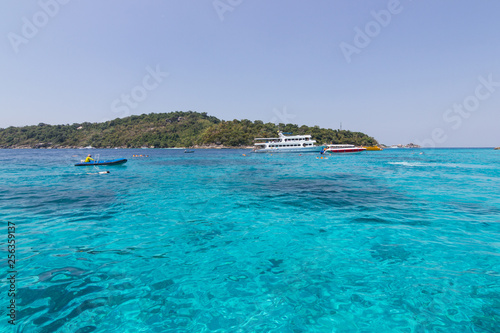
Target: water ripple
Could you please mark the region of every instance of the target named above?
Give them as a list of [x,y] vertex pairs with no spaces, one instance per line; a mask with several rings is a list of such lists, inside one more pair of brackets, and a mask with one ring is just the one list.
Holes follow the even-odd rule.
[[[0,203],[5,219],[16,223],[18,235],[18,332],[37,332],[392,332],[495,332],[500,320],[499,248],[500,226],[500,158],[487,150],[426,150],[422,156],[411,150],[385,151],[318,160],[313,156],[242,155],[242,151],[197,151],[194,155],[158,149],[148,151],[149,158],[132,159],[123,167],[110,169],[112,173],[98,177],[71,165],[79,151],[1,151],[0,162]],[[101,150],[101,155],[124,157],[144,151],[126,150]]]

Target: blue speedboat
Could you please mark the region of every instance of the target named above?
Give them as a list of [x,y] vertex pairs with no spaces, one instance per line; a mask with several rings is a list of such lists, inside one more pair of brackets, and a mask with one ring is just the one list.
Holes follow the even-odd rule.
[[90,166],[109,165],[117,165],[122,164],[127,162],[127,159],[123,158],[119,159],[109,160],[102,161],[98,161],[82,162],[75,164],[75,166]]

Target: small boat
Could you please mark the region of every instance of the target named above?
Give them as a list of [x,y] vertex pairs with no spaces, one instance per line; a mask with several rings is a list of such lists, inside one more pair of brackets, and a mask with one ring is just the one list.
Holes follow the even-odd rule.
[[368,146],[363,148],[366,148],[367,151],[382,151],[383,149],[377,146]]
[[96,160],[98,161],[82,162],[75,164],[75,166],[90,166],[109,165],[117,165],[122,164],[127,162],[127,159],[123,158],[119,158],[121,159],[108,160],[102,161]]
[[[312,139],[311,135],[305,135],[285,136],[283,132],[278,131],[278,138],[256,138],[255,148],[252,152],[259,153],[319,153],[325,146],[315,146],[316,141]],[[290,132],[285,134],[291,134]]]
[[362,147],[357,147],[351,144],[341,144],[335,145],[331,144],[326,146],[325,152],[332,153],[358,153],[366,150],[366,148]]
[[184,153],[194,153],[194,150],[185,150]]

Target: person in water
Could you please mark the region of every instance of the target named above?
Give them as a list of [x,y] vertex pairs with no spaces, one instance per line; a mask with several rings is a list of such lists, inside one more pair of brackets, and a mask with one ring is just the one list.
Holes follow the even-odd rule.
[[91,157],[91,154],[88,154],[87,158],[83,161],[86,162],[90,162],[95,160]]

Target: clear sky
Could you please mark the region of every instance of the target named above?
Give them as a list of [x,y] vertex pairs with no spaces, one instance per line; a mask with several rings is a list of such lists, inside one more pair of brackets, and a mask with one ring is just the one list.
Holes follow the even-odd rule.
[[132,114],[179,111],[200,111],[226,120],[245,119],[313,125],[336,129],[342,124],[343,129],[365,132],[384,144],[419,143],[428,146],[500,146],[500,2],[463,0],[377,0],[373,1],[331,0],[106,0],[5,0],[0,3],[0,127],[28,125],[41,123],[64,124],[87,121],[98,122]]

